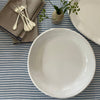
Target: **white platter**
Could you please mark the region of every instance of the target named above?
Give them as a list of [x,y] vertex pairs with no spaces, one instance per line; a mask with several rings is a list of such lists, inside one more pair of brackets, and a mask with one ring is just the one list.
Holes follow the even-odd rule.
[[58,98],[68,98],[74,96],[78,94],[82,91],[88,86],[92,79],[94,75],[95,71],[95,57],[92,49],[87,40],[77,33],[71,30],[67,29],[59,28],[61,29],[51,29],[44,32],[36,38],[31,47],[29,52],[28,59],[28,71],[32,81],[38,89],[42,91],[44,93],[50,96]]
[[99,13],[100,7],[100,0],[77,0],[79,1],[80,13],[79,11],[78,15],[72,14],[70,16],[72,22],[75,27],[84,35],[91,40],[100,45],[100,11]]

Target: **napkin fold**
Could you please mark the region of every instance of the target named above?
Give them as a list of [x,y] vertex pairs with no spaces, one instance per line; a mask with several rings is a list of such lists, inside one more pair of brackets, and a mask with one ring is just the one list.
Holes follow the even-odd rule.
[[[44,4],[44,0],[9,0],[5,7],[1,10],[0,15],[0,26],[5,30],[10,33],[10,34],[13,38],[13,40],[15,43],[24,42],[32,42],[34,39],[38,34],[37,22],[37,18],[36,18],[39,12],[43,6]],[[22,21],[21,18],[19,18],[18,25],[17,29],[15,31],[13,30],[13,26],[15,22],[18,15],[15,11],[14,13],[14,9],[16,9],[13,7],[12,6],[12,2],[15,6],[16,7],[18,4],[18,6],[22,5],[27,7],[28,15],[29,13],[29,18],[33,21],[35,21],[36,25],[33,29],[33,30],[29,32],[25,32],[24,30],[24,26]]]

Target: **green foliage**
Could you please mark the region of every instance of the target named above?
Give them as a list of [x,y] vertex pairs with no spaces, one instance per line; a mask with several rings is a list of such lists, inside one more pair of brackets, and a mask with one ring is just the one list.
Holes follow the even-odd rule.
[[53,6],[56,11],[58,15],[62,13],[63,10],[64,14],[68,9],[69,14],[71,14],[71,12],[76,14],[77,16],[78,12],[79,10],[80,12],[80,9],[78,5],[78,2],[74,0],[70,0],[69,2],[65,0],[60,0],[61,4],[62,2],[62,7],[60,9],[58,6],[51,4],[53,3],[49,0],[48,0],[52,6]]
[[[51,5],[53,6],[59,16],[63,11],[64,14],[67,10],[68,11],[70,16],[71,13],[76,13],[74,14],[78,15],[78,13],[80,10],[79,5],[78,7],[78,2],[74,0],[69,0],[71,1],[65,0],[60,0],[61,4],[62,2],[62,7],[59,8],[58,6],[51,4],[53,3],[49,0],[48,0]],[[45,19],[49,18],[50,17],[46,16],[45,12],[46,14],[46,10],[44,8],[41,12],[41,14],[39,16],[39,22],[41,22]]]
[[78,2],[74,0],[70,0],[69,2],[64,0],[60,0],[63,6],[61,7],[64,13],[68,10],[70,16],[71,13],[75,13],[77,16],[78,12],[79,10],[80,12],[80,9],[78,5]]
[[46,12],[46,10],[44,9],[42,9],[41,14],[39,16],[39,22],[41,22],[45,19],[46,19],[50,18],[45,14]]
[[60,8],[57,7],[59,6],[54,5],[54,9],[55,9],[58,15],[60,15],[62,13],[62,9]]

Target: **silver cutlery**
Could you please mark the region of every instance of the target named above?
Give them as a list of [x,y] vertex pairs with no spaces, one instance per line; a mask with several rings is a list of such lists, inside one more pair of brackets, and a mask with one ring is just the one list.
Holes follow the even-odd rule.
[[31,31],[33,28],[34,27],[37,25],[32,21],[29,19],[28,13],[26,7],[27,6],[16,6],[16,5],[12,3],[11,6],[16,13],[18,13],[18,16],[15,23],[13,27],[13,30],[16,30],[17,28],[18,21],[19,17],[20,16],[23,22],[24,26],[24,31]]

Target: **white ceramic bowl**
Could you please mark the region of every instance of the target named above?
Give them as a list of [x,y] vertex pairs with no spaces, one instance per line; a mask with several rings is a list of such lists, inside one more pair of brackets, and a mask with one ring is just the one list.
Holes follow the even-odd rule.
[[28,70],[32,81],[39,90],[48,95],[53,97],[60,98],[68,98],[74,96],[78,94],[82,91],[88,86],[92,79],[94,75],[95,71],[95,57],[92,49],[87,40],[77,33],[71,30],[62,28],[60,29],[51,29],[44,32],[35,39],[30,49],[28,59]]
[[79,2],[80,11],[79,11],[78,15],[72,13],[70,16],[72,22],[75,27],[84,35],[91,40],[100,45],[100,11],[99,13],[100,7],[100,0],[78,0]]

